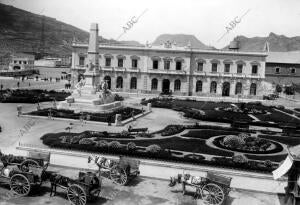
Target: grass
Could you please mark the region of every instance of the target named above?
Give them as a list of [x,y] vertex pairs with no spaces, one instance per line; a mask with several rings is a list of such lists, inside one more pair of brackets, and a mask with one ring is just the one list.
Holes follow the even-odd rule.
[[202,130],[189,130],[188,133],[187,133],[181,136],[187,137],[203,139],[205,140],[215,136],[224,135],[237,135],[241,132],[232,131],[216,130],[204,129],[200,129]]
[[259,115],[261,114],[253,115],[262,121],[271,121],[277,123],[291,123],[300,124],[300,120],[299,120],[294,117],[292,117],[286,114],[284,114],[278,111],[274,110],[273,109],[270,115]]
[[260,139],[261,138],[272,140],[288,145],[292,146],[299,145],[300,143],[300,138],[287,136],[277,136],[263,135],[259,135]]
[[246,154],[245,156],[249,159],[254,160],[269,160],[275,162],[280,162],[284,160],[285,160],[285,159],[287,155],[288,154],[276,155],[272,156],[256,155],[250,155]]

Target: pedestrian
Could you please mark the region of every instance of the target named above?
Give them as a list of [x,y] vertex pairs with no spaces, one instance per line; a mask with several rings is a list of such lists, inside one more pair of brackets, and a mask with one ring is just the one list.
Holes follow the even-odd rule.
[[20,84],[19,80],[17,83],[17,87],[19,88]]

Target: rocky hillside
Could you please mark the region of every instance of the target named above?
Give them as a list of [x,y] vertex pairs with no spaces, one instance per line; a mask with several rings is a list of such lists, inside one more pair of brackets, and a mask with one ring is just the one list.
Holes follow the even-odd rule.
[[[287,37],[283,35],[278,35],[274,33],[271,32],[268,37],[258,37],[248,38],[244,36],[238,36],[234,38],[234,40],[239,42],[239,50],[244,51],[263,51],[266,43],[267,41],[269,45],[269,50],[273,52],[280,52],[291,51],[300,50],[300,36],[292,37]],[[224,48],[226,49],[229,47],[227,46]]]
[[163,34],[159,36],[158,36],[154,42],[151,44],[155,45],[159,45],[164,43],[167,41],[169,41],[173,43],[176,43],[177,46],[186,46],[190,43],[192,48],[205,49],[213,49],[207,46],[196,38],[194,35],[178,34]]
[[[21,53],[29,53],[38,56],[42,53],[46,55],[56,56],[71,55],[71,44],[74,38],[79,42],[88,42],[89,34],[88,32],[77,28],[71,25],[56,20],[56,19],[40,15],[34,14],[30,12],[0,3],[0,56],[3,56],[7,54],[16,52]],[[139,45],[138,42],[131,41],[127,42],[127,41],[120,42],[113,40],[109,40],[105,39],[100,36],[100,43],[124,44]]]

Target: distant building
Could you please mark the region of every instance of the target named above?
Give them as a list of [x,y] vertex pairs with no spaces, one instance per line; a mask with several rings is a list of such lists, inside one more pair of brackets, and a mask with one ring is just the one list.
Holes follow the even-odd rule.
[[[262,52],[240,52],[232,50],[227,51],[217,50],[204,50],[192,49],[188,47],[179,47],[167,43],[161,46],[143,46],[135,47],[131,46],[109,45],[99,45],[99,56],[100,80],[107,80],[109,88],[115,91],[151,93],[159,93],[171,90],[176,95],[211,96],[230,96],[235,97],[239,96],[248,97],[262,96],[268,88],[262,83],[265,78],[265,62],[267,54]],[[79,79],[85,71],[89,63],[87,59],[87,44],[73,44],[72,63],[72,67],[75,76]]]
[[70,67],[71,65],[71,56],[64,56],[60,58],[56,58],[48,57],[38,60],[37,59],[34,63],[35,66],[40,67],[53,67],[51,68],[58,67]]
[[269,52],[266,61],[266,80],[274,84],[285,85],[296,84],[300,84],[300,51],[293,51],[291,52]]
[[30,70],[34,69],[34,57],[33,55],[18,53],[20,54],[16,54],[12,55],[11,61],[9,65],[9,71],[17,71]]

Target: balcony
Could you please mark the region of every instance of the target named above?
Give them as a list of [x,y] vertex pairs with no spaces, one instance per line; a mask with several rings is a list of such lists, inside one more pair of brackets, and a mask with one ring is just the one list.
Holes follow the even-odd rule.
[[220,75],[220,73],[216,72],[206,72],[207,77],[208,76],[215,77],[219,77]]
[[256,79],[260,79],[263,77],[259,74],[250,74],[246,76],[249,78]]
[[115,67],[112,69],[116,72],[125,72],[126,70],[126,68],[124,67]]
[[136,73],[141,71],[140,68],[136,68],[130,67],[131,68],[126,68],[126,71]]
[[187,71],[183,70],[166,70],[158,69],[148,68],[148,71],[149,73],[162,74],[178,75],[186,75],[187,73]]
[[194,75],[201,76],[206,76],[206,72],[202,71],[194,71]]
[[105,66],[103,67],[101,67],[100,70],[107,71],[113,71],[113,67]]

